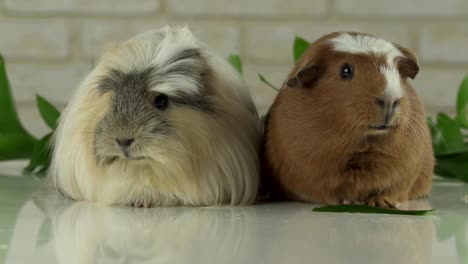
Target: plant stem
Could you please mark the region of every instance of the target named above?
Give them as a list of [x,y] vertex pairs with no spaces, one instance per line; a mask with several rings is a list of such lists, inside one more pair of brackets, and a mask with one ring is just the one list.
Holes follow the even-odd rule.
[[278,88],[265,79],[263,75],[259,74],[258,75],[261,81],[274,90],[279,91],[279,88]]

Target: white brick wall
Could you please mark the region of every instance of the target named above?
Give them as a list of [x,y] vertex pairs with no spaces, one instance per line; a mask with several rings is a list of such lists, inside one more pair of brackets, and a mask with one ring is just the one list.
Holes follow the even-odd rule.
[[169,11],[174,14],[178,15],[201,16],[207,15],[220,17],[225,15],[232,16],[268,17],[276,17],[301,16],[305,17],[312,16],[321,16],[325,14],[327,9],[327,0],[255,0],[200,0],[196,1],[192,0],[168,0]]
[[[261,112],[266,112],[276,93],[258,80],[257,73],[261,73],[273,83],[279,86],[284,79],[292,64],[292,44],[295,34],[311,40],[331,31],[343,30],[364,31],[404,45],[414,50],[420,59],[421,71],[415,82],[418,92],[432,114],[437,111],[453,111],[456,92],[463,76],[468,73],[468,0],[460,0],[304,0],[133,0],[0,0],[0,51],[6,58],[15,99],[21,106],[21,113],[25,119],[32,119],[32,124],[38,123],[34,105],[34,94],[39,93],[61,106],[68,100],[74,88],[87,72],[105,47],[113,42],[124,40],[140,32],[167,24],[178,25],[189,25],[199,37],[225,57],[232,52],[240,53],[245,64],[245,78]],[[36,133],[41,133],[45,127],[34,125]]]
[[468,22],[460,25],[455,24],[440,26],[438,25],[421,30],[420,35],[419,50],[421,59],[429,63],[439,63],[468,64]]
[[12,88],[14,86],[13,93],[16,100],[20,103],[27,103],[35,100],[35,94],[42,95],[51,101],[59,104],[67,102],[70,98],[72,91],[91,69],[91,64],[78,63],[62,64],[46,64],[36,63],[32,64],[18,63],[13,63],[8,65],[7,71]]
[[[113,42],[125,40],[136,34],[152,29],[161,27],[169,23],[167,20],[128,21],[124,20],[104,21],[99,21],[91,21],[82,23],[81,28],[83,55],[95,58],[99,56],[106,46]],[[230,53],[239,51],[240,45],[240,29],[237,25],[233,25],[229,23],[217,23],[183,22],[177,21],[169,24],[174,25],[189,25],[192,30],[197,36],[205,41],[208,45],[216,50],[222,55],[226,56]]]
[[311,41],[325,34],[335,31],[361,31],[370,33],[391,40],[396,41],[409,47],[412,47],[411,43],[411,39],[408,28],[404,24],[392,23],[370,23],[338,21],[322,22],[308,22],[302,21],[300,22],[288,23],[286,22],[252,23],[246,26],[246,52],[247,58],[257,62],[272,63],[292,63],[292,49],[294,36],[299,35]]
[[358,16],[363,18],[370,17],[400,17],[411,18],[415,17],[419,18],[430,17],[452,17],[456,16],[465,17],[468,15],[468,1],[464,0],[391,0],[336,0],[335,6],[337,14],[344,15]]
[[95,14],[118,15],[128,16],[144,14],[154,14],[159,8],[159,1],[155,0],[84,0],[5,0],[4,4],[7,12],[22,14],[50,14],[61,13],[86,15]]
[[0,52],[7,58],[12,58],[36,60],[47,59],[62,59],[66,58],[69,52],[69,40],[70,36],[65,23],[57,21],[37,21],[30,19],[23,19],[12,21],[4,21],[0,22],[0,36],[2,36],[0,40]]
[[468,67],[462,68],[430,66],[422,66],[419,76],[415,79],[414,84],[421,98],[425,103],[429,111],[433,112],[435,111],[454,112],[454,105],[456,101],[457,90],[464,76],[468,74]]

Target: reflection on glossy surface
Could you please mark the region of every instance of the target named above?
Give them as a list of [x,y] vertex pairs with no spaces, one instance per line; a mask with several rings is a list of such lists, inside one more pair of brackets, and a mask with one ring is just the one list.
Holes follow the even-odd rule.
[[206,263],[207,259],[215,263],[236,263],[242,259],[242,255],[252,249],[247,240],[251,236],[255,236],[252,223],[256,214],[247,214],[244,209],[172,208],[161,208],[157,210],[102,207],[87,203],[74,203],[67,206],[53,217],[52,222],[56,254],[59,263]]
[[317,213],[311,211],[312,205],[295,203],[265,204],[247,207],[197,208],[158,208],[146,209],[106,207],[88,203],[64,201],[56,197],[37,195],[32,200],[29,195],[37,185],[21,177],[0,177],[0,263],[16,264],[31,263],[190,263],[418,263],[467,263],[468,209],[466,198],[468,194],[468,185],[442,180],[435,180],[433,196],[428,200],[414,201],[403,206],[413,209],[426,209],[432,206],[439,209],[439,215],[430,217],[353,214]]

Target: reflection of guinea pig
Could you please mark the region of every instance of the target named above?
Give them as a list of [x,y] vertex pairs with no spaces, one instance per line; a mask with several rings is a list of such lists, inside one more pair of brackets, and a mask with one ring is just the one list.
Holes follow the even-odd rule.
[[272,183],[276,190],[292,199],[333,204],[351,202],[393,208],[398,202],[427,195],[430,189],[434,163],[430,134],[426,122],[424,109],[408,79],[416,76],[419,70],[415,55],[407,49],[367,34],[355,33],[331,33],[315,41],[290,73],[288,80],[283,86],[269,112],[265,129],[265,141],[263,155],[263,165],[266,181]]
[[133,208],[117,207],[104,207],[93,203],[83,202],[73,202],[61,207],[52,214],[53,237],[58,263],[68,264],[117,263],[246,263],[247,257],[254,255],[256,242],[255,237],[256,228],[255,214],[243,207],[201,208],[187,208],[175,207],[139,210]]
[[104,54],[96,67],[81,84],[62,115],[55,137],[55,147],[50,173],[53,186],[71,199],[92,201],[110,205],[159,206],[187,205],[196,206],[224,204],[250,204],[255,200],[258,186],[258,151],[261,132],[261,125],[255,108],[244,83],[238,73],[222,58],[216,55],[202,43],[186,28],[166,29],[144,33],[114,47]]

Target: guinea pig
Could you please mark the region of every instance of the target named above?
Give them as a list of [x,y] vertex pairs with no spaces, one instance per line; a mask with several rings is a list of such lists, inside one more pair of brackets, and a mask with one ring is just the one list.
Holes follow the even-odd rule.
[[218,56],[192,34],[188,28],[165,28],[144,33],[116,45],[104,53],[97,65],[79,86],[61,117],[54,138],[54,148],[50,174],[52,187],[73,200],[84,200],[109,205],[131,205],[137,207],[164,206],[205,206],[226,204],[241,205],[251,204],[256,199],[259,182],[259,152],[262,128],[257,112],[244,82],[234,68],[223,58]]
[[263,177],[275,195],[301,201],[334,204],[355,203],[381,207],[395,207],[400,202],[429,195],[434,167],[434,161],[430,133],[426,121],[424,108],[409,80],[415,78],[419,70],[416,56],[409,50],[401,46],[367,34],[347,32],[336,32],[324,36],[312,43],[300,60],[292,69],[269,110],[266,121],[262,159]]

